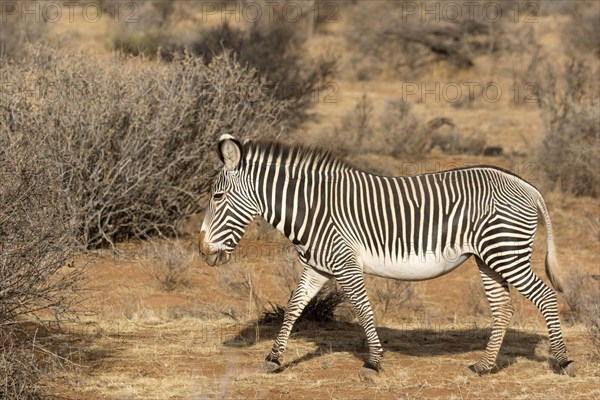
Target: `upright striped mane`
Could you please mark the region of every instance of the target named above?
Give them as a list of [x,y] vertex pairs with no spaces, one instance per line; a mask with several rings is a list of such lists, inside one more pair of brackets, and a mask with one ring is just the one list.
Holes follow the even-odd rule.
[[351,167],[348,163],[335,155],[332,151],[316,146],[306,146],[299,144],[287,144],[275,141],[256,140],[258,141],[249,141],[243,144],[243,151],[246,155],[251,154],[253,155],[257,153],[267,156],[272,155],[273,160],[278,159],[284,160],[291,156],[291,159],[300,161],[309,157],[314,164],[329,163]]

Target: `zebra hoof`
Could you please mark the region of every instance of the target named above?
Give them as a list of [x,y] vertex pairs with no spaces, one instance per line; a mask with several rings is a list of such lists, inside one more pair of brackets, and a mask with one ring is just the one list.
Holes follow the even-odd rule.
[[378,375],[378,371],[369,368],[363,367],[362,367],[358,374],[360,381],[363,382],[369,383],[374,382]]
[[269,373],[273,373],[279,371],[281,368],[281,363],[276,359],[270,359],[268,356],[265,360],[264,365],[265,372]]
[[571,377],[575,377],[576,375],[576,364],[575,362],[571,360],[566,362],[561,365],[560,366],[560,373],[563,374],[567,375]]
[[468,367],[468,371],[479,376],[480,376],[493,373],[495,371],[495,367],[489,368],[481,368],[483,367],[476,365],[478,364],[473,364]]
[[368,362],[366,362],[363,366],[359,372],[359,378],[361,382],[373,382],[378,375],[380,370],[380,369],[379,365],[374,365]]

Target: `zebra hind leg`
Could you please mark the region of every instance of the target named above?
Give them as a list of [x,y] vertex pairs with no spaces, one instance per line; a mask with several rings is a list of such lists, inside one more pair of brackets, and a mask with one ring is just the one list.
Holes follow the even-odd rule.
[[511,303],[508,282],[497,273],[487,266],[482,260],[477,257],[476,260],[483,282],[486,296],[490,305],[492,316],[492,332],[483,355],[479,361],[469,367],[470,370],[480,375],[487,373],[493,372],[496,366],[496,362],[502,342],[511,319],[514,313],[514,308]]
[[285,351],[290,334],[294,324],[308,303],[331,277],[315,270],[309,266],[305,266],[301,277],[297,287],[290,298],[282,326],[274,343],[271,351],[265,360],[264,365],[266,372],[275,372],[281,368],[280,357]]
[[555,360],[557,372],[563,373],[571,376],[575,376],[575,365],[572,361],[568,359],[567,350],[562,335],[558,312],[557,297],[554,291],[547,285],[532,271],[529,258],[514,261],[511,268],[493,268],[500,274],[523,295],[535,305],[544,317],[549,334],[550,350]]

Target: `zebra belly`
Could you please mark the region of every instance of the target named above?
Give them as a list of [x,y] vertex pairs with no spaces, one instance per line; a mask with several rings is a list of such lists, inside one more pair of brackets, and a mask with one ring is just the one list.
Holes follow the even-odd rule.
[[469,258],[471,254],[466,252],[445,252],[441,250],[428,252],[424,254],[416,254],[412,253],[407,256],[396,259],[375,254],[374,256],[370,251],[363,249],[359,254],[359,262],[361,262],[365,273],[382,277],[413,281],[426,280],[438,277],[447,273],[453,270]]

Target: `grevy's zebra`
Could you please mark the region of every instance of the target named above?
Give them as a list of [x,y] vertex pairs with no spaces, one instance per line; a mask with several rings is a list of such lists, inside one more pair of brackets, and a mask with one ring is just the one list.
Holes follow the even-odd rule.
[[493,167],[474,167],[409,177],[390,177],[378,176],[355,169],[324,151],[272,143],[248,142],[243,145],[229,135],[223,135],[217,146],[224,166],[215,181],[200,235],[200,249],[209,266],[227,262],[249,223],[257,215],[262,216],[294,243],[304,268],[300,281],[290,300],[283,324],[265,364],[268,371],[278,370],[293,324],[307,303],[331,277],[335,278],[351,302],[368,339],[370,354],[364,368],[378,371],[383,352],[374,324],[373,315],[364,286],[363,273],[404,280],[425,280],[440,276],[453,270],[471,256],[475,256],[491,308],[493,321],[492,333],[482,358],[469,368],[478,374],[489,372],[494,366],[505,333],[514,311],[509,297],[509,283],[538,307],[547,322],[551,351],[561,371],[572,374],[574,370],[562,338],[555,293],[531,270],[530,260],[539,211],[545,223],[547,234],[546,272],[554,287],[558,287],[553,271],[556,261],[551,223],[542,195],[531,185],[511,173]]

